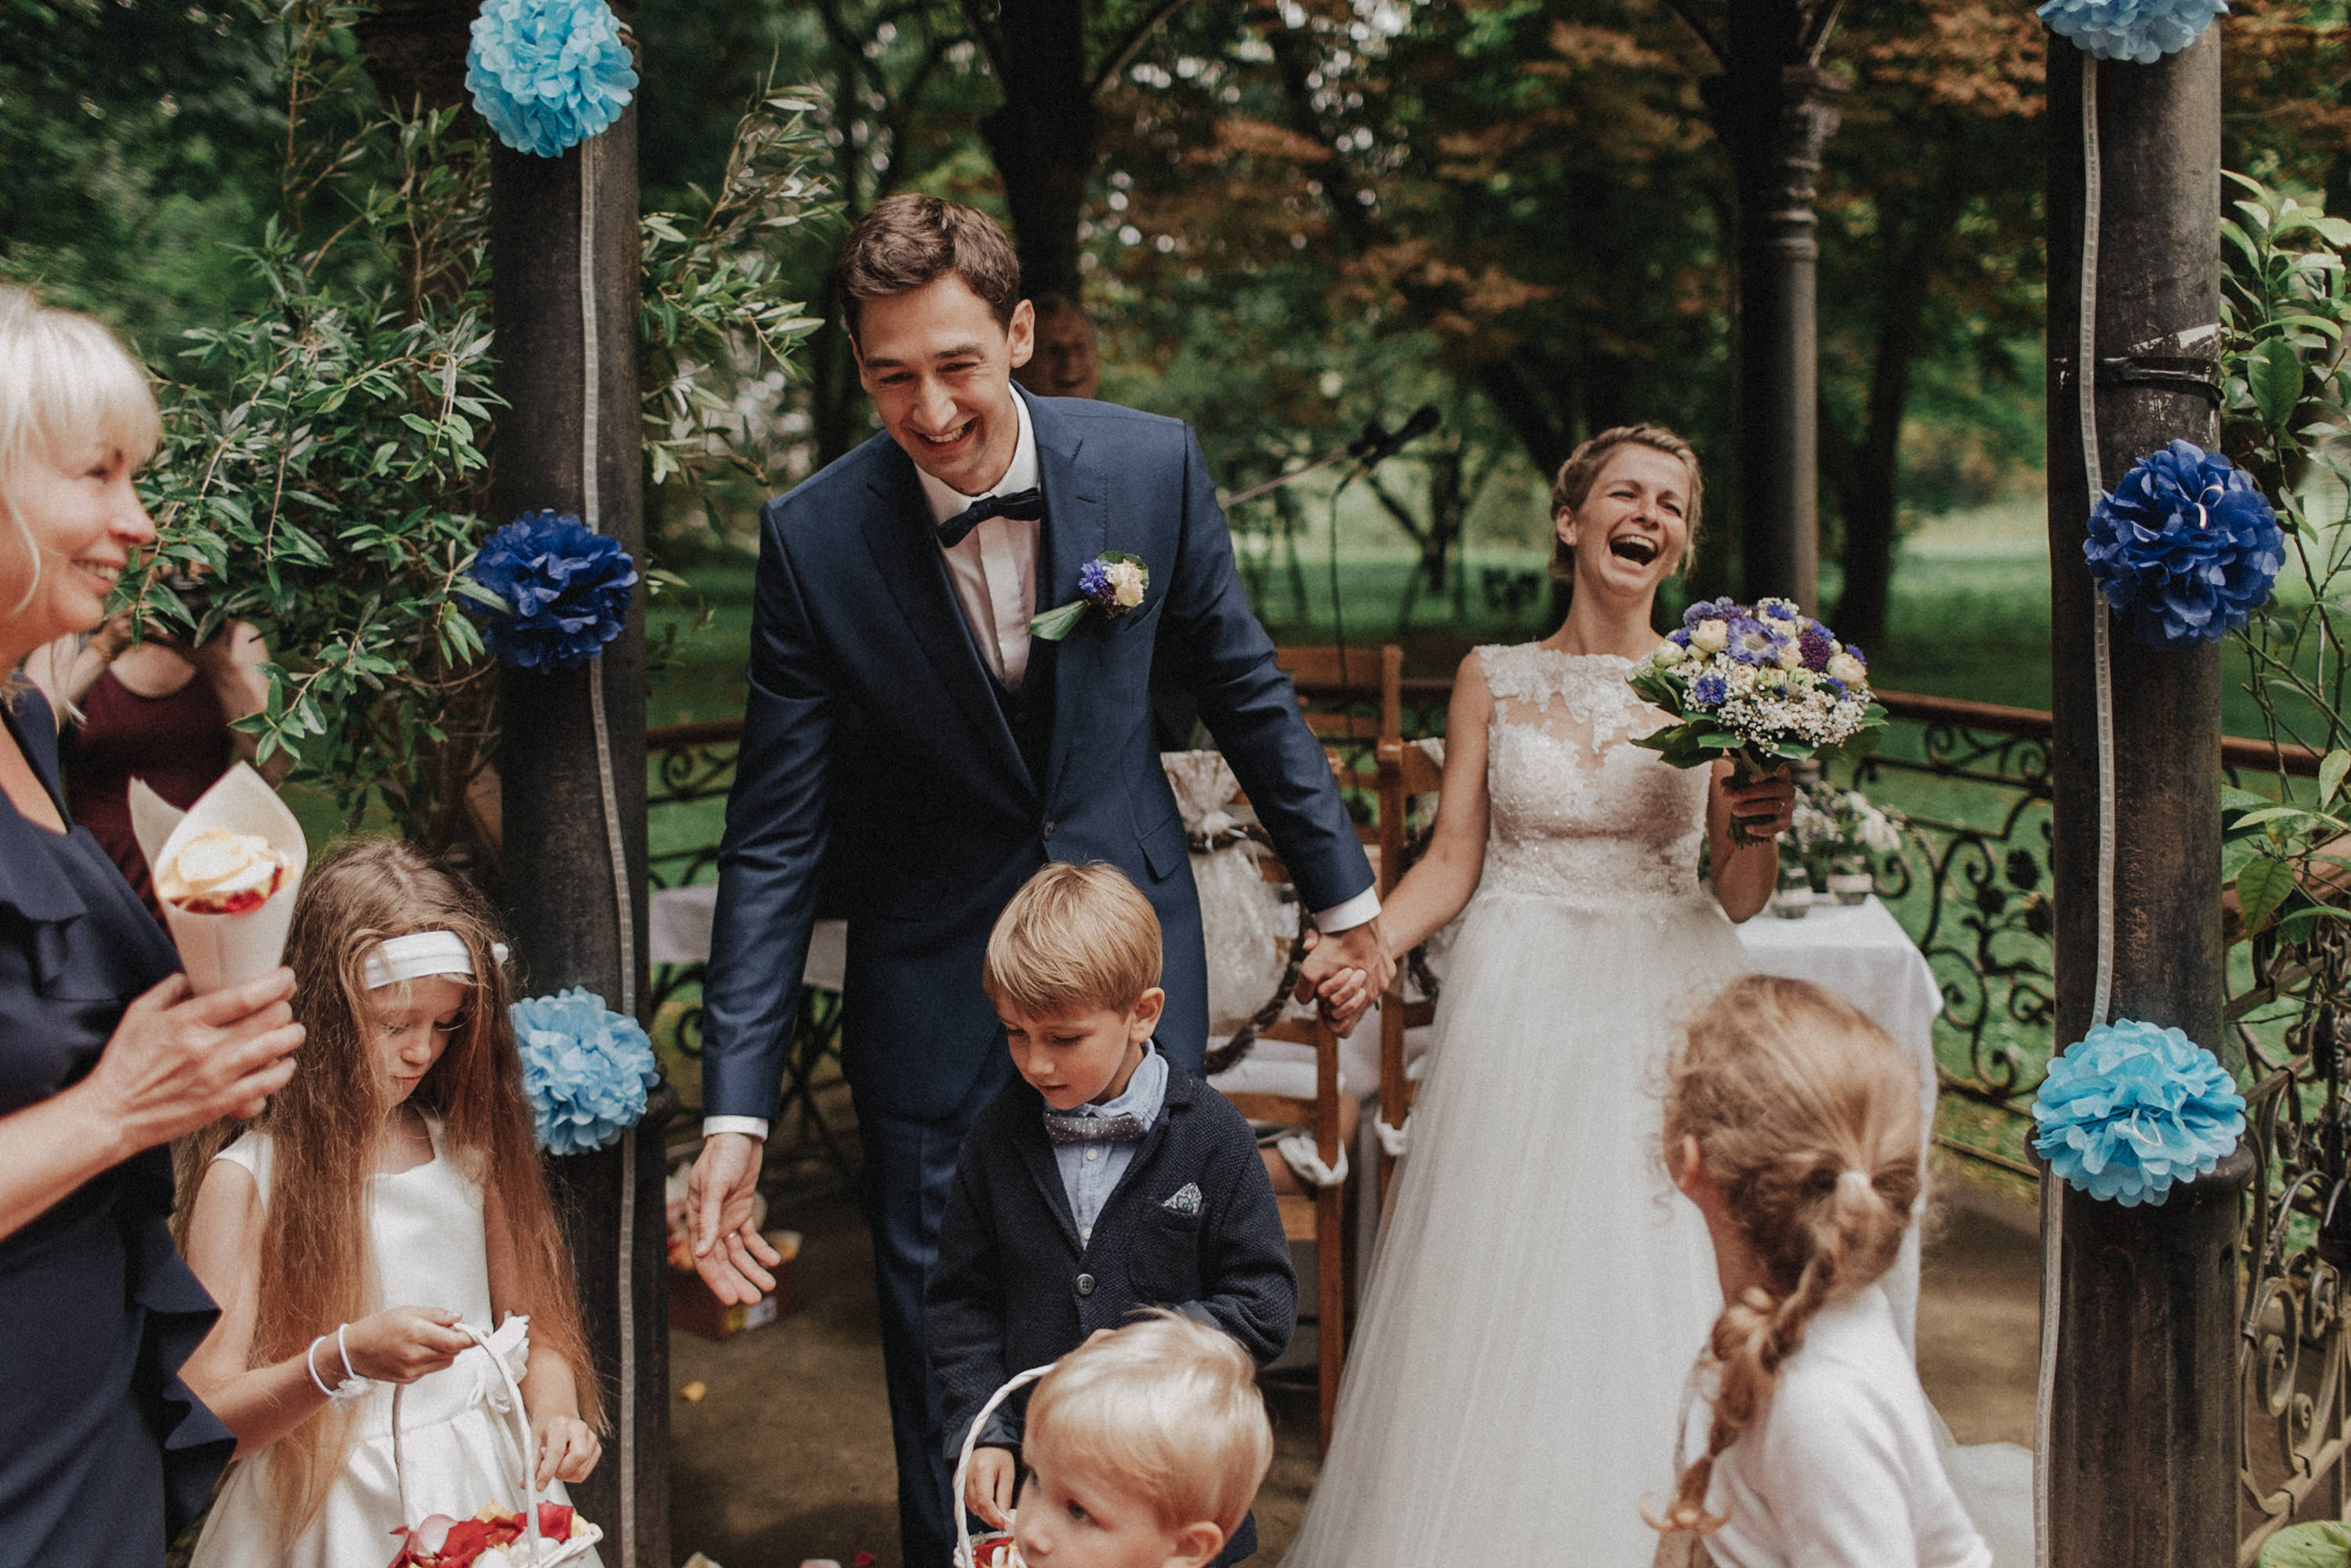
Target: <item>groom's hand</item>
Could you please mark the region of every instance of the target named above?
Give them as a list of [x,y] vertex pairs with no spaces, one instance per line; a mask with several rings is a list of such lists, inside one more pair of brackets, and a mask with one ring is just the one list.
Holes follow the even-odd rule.
[[753,1305],[776,1285],[770,1270],[782,1258],[755,1228],[752,1202],[762,1161],[763,1141],[745,1134],[726,1132],[707,1136],[688,1180],[692,1245],[696,1270],[722,1303]]
[[1390,986],[1397,967],[1386,951],[1376,918],[1335,934],[1309,931],[1307,954],[1294,999],[1318,1002],[1325,1023],[1343,1038],[1351,1034],[1367,1009]]

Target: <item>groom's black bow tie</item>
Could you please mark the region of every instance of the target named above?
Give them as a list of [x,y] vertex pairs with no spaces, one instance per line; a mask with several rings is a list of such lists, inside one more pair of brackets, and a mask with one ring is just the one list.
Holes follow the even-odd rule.
[[936,536],[942,549],[954,549],[983,521],[1000,516],[1030,522],[1043,518],[1045,509],[1041,489],[1032,487],[1023,490],[989,496],[981,498],[961,512],[936,526]]

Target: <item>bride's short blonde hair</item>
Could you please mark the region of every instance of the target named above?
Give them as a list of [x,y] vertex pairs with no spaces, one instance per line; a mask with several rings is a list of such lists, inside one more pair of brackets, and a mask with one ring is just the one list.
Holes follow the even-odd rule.
[[0,283],[0,509],[27,560],[25,582],[13,592],[0,590],[0,611],[22,608],[38,585],[39,558],[28,524],[10,498],[22,463],[35,457],[54,461],[93,440],[123,453],[136,467],[151,458],[160,440],[160,412],[149,378],[140,363],[107,328],[89,316],[43,304],[30,289]]
[[990,933],[982,983],[991,999],[1039,1015],[1055,1014],[1075,1007],[1131,1010],[1145,991],[1161,981],[1163,953],[1162,927],[1150,902],[1121,871],[1106,862],[1050,862],[1038,871],[1009,901]]
[[1025,1442],[1046,1445],[1107,1488],[1148,1505],[1165,1530],[1211,1521],[1229,1538],[1245,1518],[1270,1466],[1273,1446],[1270,1421],[1249,1353],[1223,1332],[1163,1309],[1070,1354],[1039,1384],[1026,1411]]
[[[1697,540],[1703,494],[1703,476],[1696,451],[1687,440],[1667,427],[1643,424],[1608,428],[1576,446],[1556,474],[1551,496],[1551,517],[1555,525],[1560,513],[1582,507],[1610,456],[1620,447],[1630,444],[1645,446],[1680,459],[1688,472],[1689,482],[1685,520],[1687,538],[1682,568],[1687,568]],[[1573,582],[1574,551],[1556,538],[1549,574],[1556,581]]]

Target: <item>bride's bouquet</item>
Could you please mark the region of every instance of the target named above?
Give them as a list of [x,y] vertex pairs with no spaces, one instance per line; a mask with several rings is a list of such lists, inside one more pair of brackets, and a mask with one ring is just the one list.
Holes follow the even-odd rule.
[[[1751,608],[1726,599],[1692,605],[1667,642],[1635,667],[1628,680],[1635,692],[1678,721],[1633,743],[1656,751],[1673,767],[1693,768],[1728,758],[1742,779],[1771,773],[1790,761],[1858,758],[1874,747],[1886,723],[1885,709],[1873,700],[1863,657],[1786,599],[1763,599]],[[1741,842],[1753,841],[1735,820],[1733,835]]]

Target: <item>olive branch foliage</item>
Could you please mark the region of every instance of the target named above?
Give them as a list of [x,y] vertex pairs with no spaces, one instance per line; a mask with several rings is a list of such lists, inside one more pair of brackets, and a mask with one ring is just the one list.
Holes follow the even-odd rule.
[[[497,409],[490,298],[487,130],[470,109],[347,111],[373,99],[350,31],[364,8],[337,0],[253,0],[256,23],[270,30],[286,122],[279,206],[245,256],[266,291],[264,309],[191,332],[163,390],[163,442],[143,481],[160,544],[117,591],[145,624],[206,636],[232,619],[257,624],[272,648],[266,707],[243,722],[265,759],[281,751],[295,760],[295,779],[326,787],[351,825],[377,809],[405,835],[442,850],[464,833],[463,795],[495,747],[494,671],[466,603],[490,598],[464,574],[496,520],[487,516]],[[642,392],[649,483],[697,494],[725,475],[764,482],[771,413],[729,392],[765,370],[789,371],[794,347],[818,324],[778,291],[778,236],[828,212],[812,165],[821,99],[768,85],[741,120],[721,183],[679,211],[643,219]],[[193,568],[210,591],[183,598],[164,580]]]
[[[2313,942],[2325,926],[2351,918],[2336,903],[2351,857],[2351,814],[2343,789],[2351,769],[2351,730],[2345,707],[2351,674],[2343,638],[2351,607],[2351,289],[2344,262],[2351,248],[2351,223],[2312,201],[2231,172],[2230,214],[2222,223],[2222,445],[2225,454],[2249,472],[2272,501],[2286,538],[2287,562],[2271,602],[2234,635],[2249,666],[2248,688],[2273,747],[2306,747],[2323,753],[2314,792],[2305,802],[2230,789],[2223,793],[2224,873],[2236,892],[2240,932],[2270,948]],[[2250,1001],[2287,1000],[2271,987]]]

